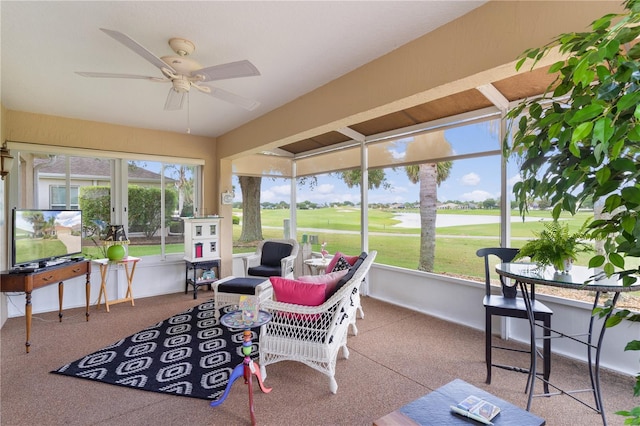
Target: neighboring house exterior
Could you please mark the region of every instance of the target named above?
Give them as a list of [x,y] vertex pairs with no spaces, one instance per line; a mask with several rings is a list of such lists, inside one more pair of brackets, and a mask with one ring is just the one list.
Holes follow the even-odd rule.
[[[70,196],[70,209],[79,209],[78,195],[80,186],[109,186],[111,182],[111,160],[87,157],[73,157],[49,155],[45,157],[34,157],[33,162],[33,178],[39,183],[35,187],[38,194],[33,194],[39,208],[60,209],[66,207],[66,190],[67,186],[65,178],[67,167],[67,157],[68,163],[70,180],[69,184]],[[132,166],[128,171],[128,183],[145,187],[160,187],[161,174],[139,167]],[[165,178],[165,183],[172,183],[173,179]]]

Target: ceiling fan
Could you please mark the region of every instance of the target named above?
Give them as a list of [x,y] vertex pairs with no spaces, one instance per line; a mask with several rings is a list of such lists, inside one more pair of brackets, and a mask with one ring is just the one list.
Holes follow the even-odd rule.
[[164,108],[166,110],[178,110],[182,108],[186,96],[192,87],[202,92],[222,100],[239,106],[251,111],[259,106],[259,101],[248,99],[222,89],[206,85],[201,83],[219,80],[260,75],[258,69],[248,60],[237,61],[203,68],[200,64],[188,57],[195,49],[195,45],[191,41],[181,38],[170,38],[169,45],[178,56],[166,56],[158,57],[124,33],[118,31],[100,28],[100,30],[124,45],[160,69],[163,77],[157,77],[137,75],[94,72],[75,72],[83,77],[144,79],[156,82],[170,82],[172,86],[169,91]]

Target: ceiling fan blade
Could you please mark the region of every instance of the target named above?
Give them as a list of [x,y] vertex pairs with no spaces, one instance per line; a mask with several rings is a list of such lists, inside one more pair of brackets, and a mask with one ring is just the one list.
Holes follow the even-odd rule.
[[237,105],[251,111],[257,108],[261,103],[255,100],[249,99],[243,97],[219,88],[207,86],[211,89],[210,95],[221,100]]
[[240,61],[217,65],[200,69],[192,72],[191,75],[194,76],[199,75],[204,77],[201,81],[213,81],[234,78],[254,76],[260,75],[260,73],[256,67],[248,60],[242,60]]
[[169,91],[165,104],[164,109],[169,111],[170,110],[178,110],[182,109],[186,93],[188,92],[177,92],[172,86]]
[[120,74],[97,72],[76,72],[76,74],[86,77],[101,78],[115,78],[138,79],[144,79],[156,81],[169,81],[168,79],[164,79],[156,77],[138,75],[126,74]]
[[114,30],[101,28],[99,29],[130,49],[137,54],[141,56],[159,69],[166,68],[170,69],[175,74],[175,70],[150,51],[125,34]]

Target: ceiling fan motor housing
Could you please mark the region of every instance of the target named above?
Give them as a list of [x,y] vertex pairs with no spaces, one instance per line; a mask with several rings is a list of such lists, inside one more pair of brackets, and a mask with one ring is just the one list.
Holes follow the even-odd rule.
[[168,43],[174,52],[181,56],[186,56],[191,54],[195,49],[194,43],[186,39],[182,38],[171,38]]

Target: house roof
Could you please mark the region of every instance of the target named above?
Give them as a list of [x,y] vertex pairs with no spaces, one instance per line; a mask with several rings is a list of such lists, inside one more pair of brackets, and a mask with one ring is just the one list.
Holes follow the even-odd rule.
[[[90,157],[79,157],[69,156],[69,171],[70,175],[76,178],[80,176],[92,178],[110,179],[111,173],[111,169],[110,160]],[[66,157],[53,156],[46,158],[38,158],[34,159],[34,167],[41,173],[63,175],[66,171]],[[136,165],[130,165],[128,172],[129,179],[152,181],[156,182],[160,180],[160,174]],[[170,181],[174,179],[165,178]]]

